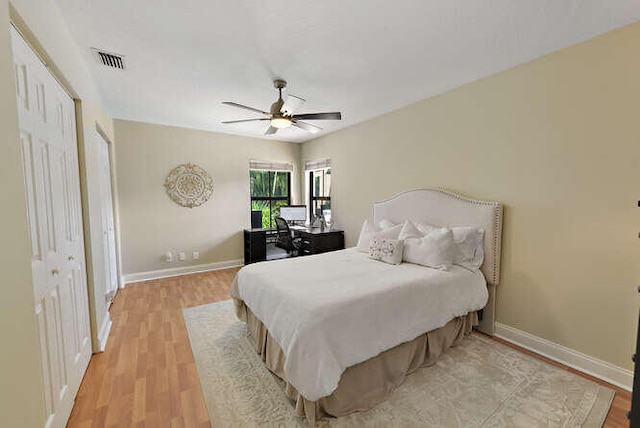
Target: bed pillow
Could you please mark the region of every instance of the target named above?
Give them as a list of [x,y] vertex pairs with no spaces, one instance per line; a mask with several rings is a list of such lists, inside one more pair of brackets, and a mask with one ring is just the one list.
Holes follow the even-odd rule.
[[367,219],[365,219],[362,226],[359,237],[358,241],[357,246],[358,251],[363,252],[368,252],[371,239],[374,233],[379,232],[381,229],[375,225],[371,224]]
[[404,238],[403,261],[438,269],[448,270],[452,266],[455,253],[455,247],[452,230],[448,228],[433,228],[428,234],[415,233],[413,229],[418,229],[410,222],[406,222],[401,233]]
[[426,234],[420,231],[414,223],[408,220],[403,223],[403,226],[398,238],[398,239],[403,240],[411,237],[415,237],[420,238]]
[[473,271],[478,270],[482,264],[484,259],[484,229],[480,229],[473,227],[452,227],[453,236],[456,247],[456,251],[454,255],[454,264],[461,266]]
[[[455,247],[453,263],[473,271],[478,270],[482,264],[484,259],[484,229],[479,229],[475,227],[452,227],[451,229],[453,234]],[[419,233],[425,235],[438,227],[425,223],[416,223],[409,226],[401,232],[401,240],[406,236],[414,236]]]
[[386,229],[395,226],[396,224],[387,219],[383,219],[379,221],[377,225],[380,229]]
[[362,227],[358,241],[357,246],[358,251],[368,253],[371,240],[374,236],[381,239],[397,239],[402,229],[403,224],[396,225],[391,227],[382,229],[372,224],[367,220],[365,220]]
[[399,236],[403,228],[403,224],[399,224],[388,228],[385,228],[373,234],[371,238],[375,237],[381,239],[399,239]]
[[402,263],[403,247],[403,241],[396,239],[379,238],[374,236],[370,242],[369,253],[369,257],[376,260],[395,265],[398,265]]
[[433,230],[438,228],[438,226],[431,225],[426,223],[418,223],[414,225],[417,229],[425,235]]

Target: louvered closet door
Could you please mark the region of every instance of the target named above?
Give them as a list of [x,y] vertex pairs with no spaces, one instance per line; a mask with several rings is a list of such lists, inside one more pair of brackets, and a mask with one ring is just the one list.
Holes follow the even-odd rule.
[[32,267],[34,279],[34,308],[39,332],[46,410],[47,426],[64,426],[69,416],[75,396],[91,355],[91,350],[80,195],[78,158],[75,129],[75,109],[74,102],[17,32],[11,27],[19,119],[32,249]]

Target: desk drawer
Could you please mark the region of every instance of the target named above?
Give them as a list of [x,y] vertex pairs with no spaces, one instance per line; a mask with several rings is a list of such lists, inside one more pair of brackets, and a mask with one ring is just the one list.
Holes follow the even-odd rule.
[[310,239],[306,237],[302,237],[301,242],[301,249],[302,253],[307,254],[312,254],[313,250],[313,241]]
[[296,235],[301,238],[301,253],[305,255],[312,254],[317,254],[329,251],[339,250],[344,248],[344,233],[340,231],[338,232],[316,233],[300,233]]

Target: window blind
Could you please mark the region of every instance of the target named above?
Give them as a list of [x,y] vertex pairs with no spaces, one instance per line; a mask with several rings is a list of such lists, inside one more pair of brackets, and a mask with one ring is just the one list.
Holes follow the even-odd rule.
[[249,165],[249,170],[259,170],[280,171],[284,171],[293,172],[293,164],[285,162],[260,161],[254,160],[250,160]]
[[306,161],[305,164],[305,171],[309,171],[327,168],[331,167],[331,162],[330,158],[326,158],[326,159],[315,160],[311,161]]

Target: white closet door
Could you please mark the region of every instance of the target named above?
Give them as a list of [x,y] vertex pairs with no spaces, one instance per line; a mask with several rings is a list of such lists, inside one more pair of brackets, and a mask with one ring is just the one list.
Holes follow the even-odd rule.
[[109,143],[96,131],[95,138],[98,148],[98,158],[101,170],[100,173],[100,194],[101,204],[104,259],[105,291],[113,297],[118,287],[116,251],[114,223],[114,215],[112,194],[110,161],[109,150]]
[[32,265],[34,281],[34,308],[37,319],[45,396],[47,426],[56,427],[65,425],[71,411],[74,399],[91,355],[91,350],[80,195],[77,147],[75,129],[75,107],[73,101],[18,33],[11,27],[20,129],[32,249]]

